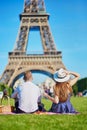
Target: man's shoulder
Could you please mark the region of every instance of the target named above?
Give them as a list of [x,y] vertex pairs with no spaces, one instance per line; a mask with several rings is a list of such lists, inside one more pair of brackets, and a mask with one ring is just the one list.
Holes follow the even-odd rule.
[[31,85],[38,88],[38,87],[35,83],[31,82],[30,83]]
[[25,82],[21,85],[23,86],[28,85],[31,86],[29,85],[34,86],[38,86],[33,83],[34,82],[26,81],[28,82]]
[[25,82],[21,85],[24,86],[31,86],[33,88],[39,89],[39,88],[35,83],[28,81],[26,82]]
[[39,89],[39,88],[35,83],[31,82],[29,82],[30,86],[35,87],[33,88]]

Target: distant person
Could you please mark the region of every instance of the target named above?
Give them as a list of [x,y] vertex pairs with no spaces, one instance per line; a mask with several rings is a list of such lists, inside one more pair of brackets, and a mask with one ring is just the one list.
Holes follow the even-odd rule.
[[47,93],[44,93],[45,98],[46,97],[53,102],[52,106],[50,110],[50,112],[59,113],[77,113],[77,112],[73,107],[70,101],[70,98],[73,92],[72,87],[77,81],[79,79],[80,75],[77,73],[65,70],[62,68],[60,69],[59,70],[55,72],[54,77],[55,82],[56,80],[56,85],[54,87],[54,97],[49,96]]
[[37,86],[33,83],[32,82],[33,79],[32,74],[30,71],[28,71],[24,73],[24,80],[25,82],[21,85],[18,87],[17,88],[14,92],[11,97],[15,99],[18,98],[18,102],[15,104],[19,106],[18,107],[16,110],[18,110],[15,112],[20,113],[33,113],[37,111],[38,111],[38,103],[40,103],[40,96],[41,98],[39,87]]

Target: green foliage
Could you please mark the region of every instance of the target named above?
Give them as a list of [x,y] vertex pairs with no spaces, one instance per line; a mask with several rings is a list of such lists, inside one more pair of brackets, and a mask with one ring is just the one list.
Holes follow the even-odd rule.
[[80,92],[82,92],[87,89],[87,78],[84,78],[82,79],[77,82],[78,90]]
[[4,91],[5,87],[6,88],[4,84],[0,84],[0,91]]
[[87,90],[87,78],[84,78],[77,81],[77,82],[73,87],[73,92],[75,96],[78,92],[84,92],[82,91]]
[[0,84],[0,91],[4,91],[2,92],[7,91],[8,96],[11,96],[12,92],[12,88],[5,84],[1,83]]
[[78,87],[76,83],[73,87],[73,92],[74,96],[76,96],[78,92]]

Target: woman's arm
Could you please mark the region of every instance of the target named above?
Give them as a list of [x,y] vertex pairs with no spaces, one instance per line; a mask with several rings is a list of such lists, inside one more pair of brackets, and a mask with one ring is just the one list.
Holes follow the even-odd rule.
[[70,74],[74,76],[74,78],[70,80],[70,85],[72,86],[77,82],[80,77],[80,75],[78,73],[69,71],[69,75]]
[[46,93],[44,93],[45,98],[46,97],[54,103],[58,104],[59,100],[58,96],[56,96],[56,94],[54,98],[50,96]]

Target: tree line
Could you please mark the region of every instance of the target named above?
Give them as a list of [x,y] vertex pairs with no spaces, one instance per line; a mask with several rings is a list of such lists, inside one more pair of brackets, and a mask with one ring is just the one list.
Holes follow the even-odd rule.
[[73,91],[74,95],[77,95],[78,92],[84,92],[82,91],[87,90],[87,78],[84,78],[77,81],[77,82],[73,87]]

